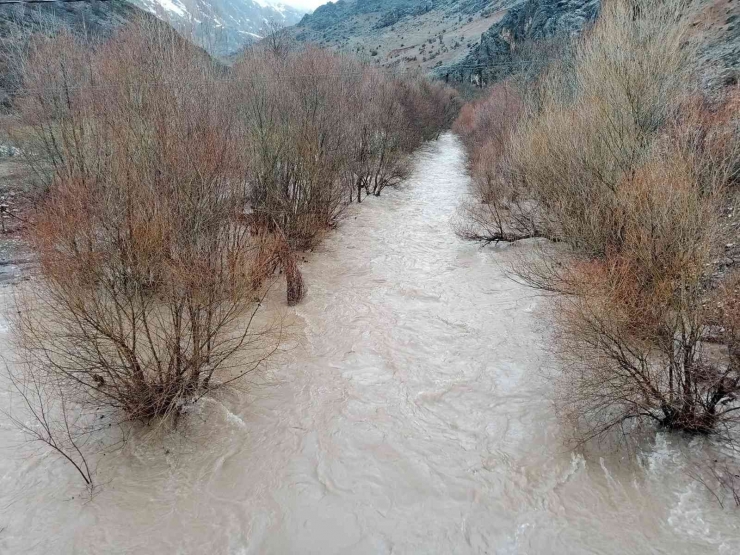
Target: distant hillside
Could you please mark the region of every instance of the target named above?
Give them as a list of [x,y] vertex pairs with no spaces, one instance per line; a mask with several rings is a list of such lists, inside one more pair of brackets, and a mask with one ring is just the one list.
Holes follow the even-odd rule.
[[22,49],[31,33],[42,31],[52,32],[63,26],[75,34],[83,35],[93,38],[105,38],[122,25],[139,17],[154,17],[124,0],[90,0],[85,2],[21,4],[0,4],[0,105],[8,107],[9,96],[18,86],[16,69],[18,52]]
[[547,57],[549,52],[522,52],[524,45],[560,36],[569,36],[581,32],[583,28],[596,19],[600,6],[600,0],[525,0],[518,3],[513,3],[503,14],[502,18],[488,29],[482,36],[479,42],[464,59],[444,69],[459,80],[480,79],[490,82],[504,77],[526,65],[530,59]]
[[134,4],[168,22],[185,34],[194,34],[199,43],[213,54],[228,55],[263,36],[266,23],[273,22],[286,26],[295,25],[306,12],[282,4],[277,0],[129,0]]
[[317,8],[313,14],[305,16],[293,30],[294,37],[299,41],[315,43],[326,47],[358,53],[373,59],[380,66],[408,68],[417,68],[427,71],[462,61],[477,44],[482,33],[504,16],[506,7],[512,4],[511,0],[339,0]]
[[106,1],[90,0],[85,2],[20,4],[0,4],[0,37],[6,38],[15,30],[22,28],[42,27],[60,23],[71,29],[84,29],[92,35],[107,35],[123,23],[131,20],[138,15],[144,15],[141,10],[124,0],[110,0]]
[[[556,54],[559,38],[578,34],[598,17],[601,0],[339,0],[317,8],[313,14],[305,16],[290,32],[299,41],[312,43],[365,56],[381,66],[420,70],[458,81],[491,82],[502,78],[532,63],[544,63],[548,57]],[[740,61],[740,3],[735,0],[699,0],[696,18],[696,37],[701,41],[702,71],[707,84],[736,80]]]
[[[483,34],[480,41],[463,60],[444,68],[440,72],[458,79],[490,82],[498,80],[528,65],[539,62],[556,50],[557,40],[547,44],[546,48],[530,49],[537,43],[579,33],[597,18],[601,0],[525,0],[512,6],[501,19]],[[736,81],[740,62],[740,6],[735,0],[700,0],[695,6],[693,38],[700,43],[700,70],[705,83],[709,87]]]

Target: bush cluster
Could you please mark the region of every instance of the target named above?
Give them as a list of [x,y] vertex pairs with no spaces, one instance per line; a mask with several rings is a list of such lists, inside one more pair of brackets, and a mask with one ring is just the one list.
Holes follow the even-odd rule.
[[304,291],[295,251],[313,246],[349,203],[394,184],[406,175],[409,154],[424,141],[432,139],[455,118],[456,96],[452,90],[414,75],[387,75],[356,60],[313,48],[291,50],[277,33],[227,69],[163,24],[147,20],[126,26],[107,41],[95,44],[63,32],[32,37],[20,71],[24,83],[16,102],[15,130],[21,130],[23,152],[46,188],[29,236],[40,262],[41,278],[25,288],[18,319],[26,383],[90,408],[113,407],[130,420],[148,420],[176,413],[219,383],[232,381],[254,369],[264,356],[263,333],[251,324],[271,277],[279,271],[286,275],[289,305],[299,301]]
[[475,201],[468,205],[460,232],[468,237],[499,242],[540,236],[557,244],[519,262],[514,271],[529,284],[558,294],[556,346],[561,362],[559,405],[578,425],[580,440],[643,422],[692,433],[735,433],[740,411],[740,365],[738,359],[737,315],[726,307],[737,306],[737,290],[732,273],[717,265],[718,254],[736,238],[728,236],[719,219],[736,195],[738,160],[735,90],[725,91],[725,99],[709,101],[694,86],[694,49],[685,2],[617,0],[604,5],[598,23],[572,46],[570,59],[552,64],[542,76],[535,92],[518,92],[512,83],[496,85],[488,98],[464,108],[455,128],[470,148]]

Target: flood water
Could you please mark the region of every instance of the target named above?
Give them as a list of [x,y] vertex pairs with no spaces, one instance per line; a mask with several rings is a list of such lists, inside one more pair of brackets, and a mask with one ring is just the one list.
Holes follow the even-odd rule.
[[124,449],[99,458],[97,473],[101,491],[90,500],[73,469],[49,454],[30,456],[15,430],[3,422],[0,434],[0,553],[251,554],[525,554],[636,553],[695,554],[740,552],[740,510],[721,508],[686,472],[685,458],[694,446],[662,434],[631,461],[621,452],[592,450],[587,457],[564,448],[562,430],[547,399],[552,387],[545,376],[552,363],[546,351],[547,309],[545,300],[505,277],[502,268],[513,249],[484,247],[457,239],[449,222],[467,189],[463,150],[453,135],[445,135],[415,155],[413,176],[401,187],[357,206],[302,267],[309,292],[301,306],[288,310],[292,347],[274,360],[246,389],[206,401],[190,419],[187,433],[163,443],[134,438]]

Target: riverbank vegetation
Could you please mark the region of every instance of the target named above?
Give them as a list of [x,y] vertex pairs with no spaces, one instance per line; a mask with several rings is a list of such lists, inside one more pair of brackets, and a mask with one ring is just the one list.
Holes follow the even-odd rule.
[[737,90],[722,90],[711,98],[696,87],[695,37],[691,35],[690,3],[668,0],[606,2],[595,25],[539,77],[535,90],[523,90],[514,79],[494,86],[488,97],[464,108],[455,128],[469,149],[474,201],[466,208],[460,232],[465,237],[495,242],[540,237],[553,242],[515,265],[514,275],[534,287],[555,293],[555,348],[561,360],[557,402],[563,414],[575,423],[579,442],[650,423],[666,430],[736,439],[740,422],[740,347],[737,272],[723,254],[737,243],[737,230],[725,223],[735,212],[739,168]]
[[22,86],[13,104],[17,111],[10,129],[40,185],[39,203],[33,214],[28,238],[39,260],[39,276],[19,289],[16,328],[20,360],[11,364],[10,377],[27,410],[13,420],[73,462],[88,483],[93,479],[79,445],[99,426],[98,415],[118,423],[175,417],[204,395],[253,371],[274,349],[279,337],[253,322],[277,273],[286,275],[288,304],[300,302],[304,287],[295,253],[315,246],[324,232],[334,226],[347,206],[398,182],[406,175],[409,154],[423,142],[434,138],[455,118],[456,96],[452,90],[415,75],[389,75],[353,59],[312,48],[292,49],[275,40],[248,52],[232,67],[222,66],[163,24],[147,20],[125,27],[104,43],[93,43],[63,32],[33,36],[19,61]]

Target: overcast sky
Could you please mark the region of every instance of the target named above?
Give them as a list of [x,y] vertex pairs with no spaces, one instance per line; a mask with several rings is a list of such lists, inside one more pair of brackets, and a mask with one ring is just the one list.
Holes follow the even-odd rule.
[[282,3],[309,11],[313,10],[320,5],[327,3],[328,0],[278,0]]

